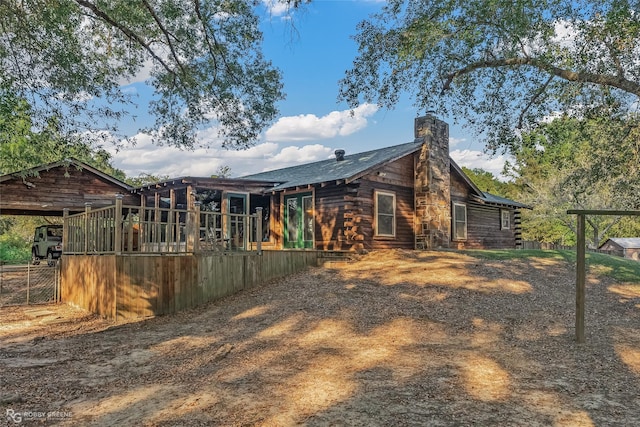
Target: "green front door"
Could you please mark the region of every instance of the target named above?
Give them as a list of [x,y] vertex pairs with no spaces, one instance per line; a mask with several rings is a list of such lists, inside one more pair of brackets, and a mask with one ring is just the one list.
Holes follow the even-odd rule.
[[284,197],[285,212],[284,213],[284,223],[285,229],[284,244],[285,248],[313,248],[314,225],[313,212],[313,201],[311,193],[300,193],[302,194],[289,195]]

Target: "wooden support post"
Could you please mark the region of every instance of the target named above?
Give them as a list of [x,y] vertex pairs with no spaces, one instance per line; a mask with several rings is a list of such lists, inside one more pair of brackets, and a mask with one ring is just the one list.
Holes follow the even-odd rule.
[[119,193],[116,194],[115,208],[114,241],[113,243],[114,251],[117,255],[121,254],[123,245],[122,238],[123,223],[122,216],[122,207],[124,195]]
[[576,341],[579,343],[585,343],[585,292],[586,270],[585,225],[585,213],[581,213],[577,215],[577,259],[576,282],[576,314],[575,325]]
[[198,251],[199,247],[200,221],[200,202],[195,202],[193,209],[188,210],[187,215],[187,223],[186,248],[186,252],[190,252],[193,253]]
[[[134,250],[133,246],[134,238],[134,222],[132,210],[131,208],[127,208],[127,230],[128,228],[127,237],[127,243],[126,252],[133,252]],[[140,216],[138,216],[138,237],[136,240],[139,246],[140,235],[141,225],[140,227],[141,221]]]
[[63,208],[63,231],[62,250],[63,254],[69,250],[70,244],[70,240],[71,234],[69,228],[69,208]]
[[147,224],[146,198],[144,194],[141,198],[141,202],[139,214],[139,247],[141,252],[148,252],[149,248],[148,244],[149,242]]
[[170,195],[170,204],[169,208],[170,210],[167,216],[167,232],[168,252],[177,251],[177,246],[179,243],[176,239],[176,235],[174,221],[175,199],[175,190],[172,188],[169,193]]
[[262,255],[262,249],[261,245],[262,241],[262,228],[263,208],[261,207],[257,207],[256,210],[256,241],[257,251],[258,255]]
[[161,247],[161,236],[160,213],[160,195],[157,191],[154,195],[154,224],[153,241],[155,245],[153,251],[162,252]]
[[86,202],[85,205],[85,222],[84,226],[85,230],[84,237],[84,251],[83,251],[85,255],[87,254],[89,245],[90,225],[90,216],[92,203],[90,202]]

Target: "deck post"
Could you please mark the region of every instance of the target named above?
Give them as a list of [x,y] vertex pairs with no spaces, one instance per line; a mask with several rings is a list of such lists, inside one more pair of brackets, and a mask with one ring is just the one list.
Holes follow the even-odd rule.
[[85,256],[88,252],[89,243],[90,225],[90,215],[92,203],[90,202],[86,202],[85,205],[85,230],[84,241],[84,252]]
[[175,236],[176,236],[174,221],[175,211],[174,213],[175,205],[175,191],[172,187],[170,190],[170,202],[169,211],[167,215],[167,239],[166,237],[167,245],[167,252],[174,252],[178,251],[177,245],[179,244]]
[[186,252],[189,252],[193,253],[199,251],[200,218],[200,207],[201,203],[197,200],[194,204],[193,209],[188,210],[187,217],[187,221]]
[[262,239],[262,216],[263,208],[261,207],[256,207],[256,241],[257,251],[258,255],[262,255],[262,249],[261,245]]
[[585,343],[585,283],[586,279],[585,228],[585,214],[580,212],[577,216],[577,250],[576,293],[576,319],[575,323],[576,335],[576,341],[579,343]]
[[160,214],[160,195],[157,191],[154,195],[154,221],[152,241],[154,246],[153,245],[155,251],[162,252],[162,248],[161,227],[160,223],[161,219]]
[[115,197],[116,197],[115,206],[115,217],[114,224],[115,228],[114,233],[114,251],[117,255],[121,255],[122,249],[122,234],[123,228],[122,211],[122,207],[124,195],[118,192]]
[[69,227],[69,208],[64,208],[63,211],[63,238],[62,243],[63,251],[62,249],[63,254],[68,251],[69,247],[70,236]]

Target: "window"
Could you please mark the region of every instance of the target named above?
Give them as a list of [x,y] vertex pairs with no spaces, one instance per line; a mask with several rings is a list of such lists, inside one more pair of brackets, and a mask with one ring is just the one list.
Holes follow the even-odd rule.
[[467,212],[466,205],[458,203],[453,203],[453,240],[467,240]]
[[511,216],[509,210],[500,210],[501,220],[501,229],[503,230],[510,229],[510,220]]
[[379,191],[375,191],[375,236],[391,237],[395,237],[395,228],[396,224],[395,215],[395,207],[396,203],[395,194],[393,193]]

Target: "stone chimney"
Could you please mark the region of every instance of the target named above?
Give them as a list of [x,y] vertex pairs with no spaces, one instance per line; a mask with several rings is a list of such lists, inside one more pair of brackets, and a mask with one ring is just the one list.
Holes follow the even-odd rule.
[[451,223],[450,168],[449,145],[449,131],[447,123],[436,118],[432,115],[415,118],[414,133],[416,142],[423,145],[415,162],[415,181],[416,243],[417,249],[427,249],[446,248],[450,247]]
[[334,153],[336,158],[336,161],[342,161],[344,160],[345,150],[341,149],[337,149]]

